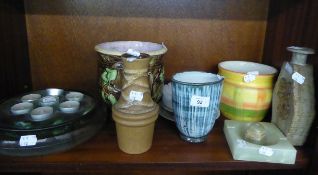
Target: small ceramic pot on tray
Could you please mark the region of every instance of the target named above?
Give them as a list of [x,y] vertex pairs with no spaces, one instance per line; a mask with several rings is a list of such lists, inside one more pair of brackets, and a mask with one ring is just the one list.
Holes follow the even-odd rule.
[[103,113],[102,108],[96,108],[96,101],[90,96],[80,92],[68,91],[52,88],[48,89],[30,92],[16,97],[11,98],[1,103],[0,104],[0,154],[19,156],[23,156],[44,155],[69,149],[87,140],[97,133],[103,125],[106,118]]
[[25,130],[42,129],[47,128],[54,127],[60,124],[71,122],[80,118],[84,116],[95,108],[95,100],[91,96],[81,93],[82,92],[66,91],[59,89],[52,88],[48,89],[30,92],[17,97],[11,98],[7,100],[0,104],[0,130]]

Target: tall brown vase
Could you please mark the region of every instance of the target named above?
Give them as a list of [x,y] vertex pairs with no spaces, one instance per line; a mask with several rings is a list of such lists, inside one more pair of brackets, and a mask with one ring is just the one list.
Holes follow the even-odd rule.
[[150,60],[149,55],[143,54],[138,58],[134,60],[123,56],[124,73],[124,77],[122,80],[122,86],[121,95],[117,103],[112,108],[112,116],[116,124],[117,138],[118,144],[120,149],[124,152],[130,154],[139,154],[145,152],[151,148],[155,123],[155,122],[158,117],[159,109],[158,105],[152,100],[151,96],[151,92],[149,86],[149,82],[147,74]]

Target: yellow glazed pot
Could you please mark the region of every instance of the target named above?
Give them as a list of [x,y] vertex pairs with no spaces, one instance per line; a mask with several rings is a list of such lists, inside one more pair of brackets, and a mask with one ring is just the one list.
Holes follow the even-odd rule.
[[261,121],[265,116],[267,111],[270,106],[272,95],[273,84],[273,80],[274,76],[277,71],[276,69],[270,66],[252,62],[240,61],[225,61],[218,64],[219,71],[219,75],[224,76],[224,83],[222,95],[221,100],[221,104],[220,109],[222,114],[226,117],[230,119],[242,121]]

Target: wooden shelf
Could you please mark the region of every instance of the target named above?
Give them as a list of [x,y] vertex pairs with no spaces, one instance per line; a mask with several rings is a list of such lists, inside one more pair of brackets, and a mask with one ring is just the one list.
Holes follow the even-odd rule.
[[[151,0],[146,2],[132,1],[127,4],[125,0],[99,1],[70,1],[2,0],[0,4],[0,31],[5,34],[0,42],[2,57],[0,67],[0,79],[2,83],[0,94],[0,99],[36,89],[48,87],[56,87],[93,92],[97,91],[97,78],[96,73],[98,56],[93,49],[97,43],[113,40],[140,40],[158,42],[165,42],[169,50],[165,57],[165,73],[167,79],[177,72],[188,70],[216,71],[218,62],[230,59],[243,59],[247,61],[261,62],[278,68],[291,57],[285,49],[289,45],[297,45],[318,49],[317,1],[309,0],[279,1],[275,0],[263,1],[244,0],[234,1],[197,1],[193,3],[186,1],[161,1]],[[247,175],[246,170],[263,170],[267,172],[273,170],[275,175],[279,170],[292,172],[294,174],[307,168],[313,174],[318,174],[318,122],[317,117],[308,138],[306,146],[309,151],[298,148],[296,165],[290,165],[237,161],[233,160],[222,130],[223,120],[219,120],[205,143],[199,144],[186,143],[179,138],[177,130],[173,123],[160,117],[157,124],[152,149],[142,155],[127,155],[118,149],[116,141],[116,134],[113,123],[109,122],[102,131],[89,141],[71,150],[62,153],[36,157],[16,157],[0,156],[0,172],[42,172],[46,173],[63,172],[75,172],[76,174],[90,172],[119,172],[125,174],[136,172],[142,174],[146,171],[160,174],[164,171],[172,173],[178,171],[188,172],[205,171],[208,175],[212,171],[220,171],[214,174],[234,173],[242,170],[241,175]],[[312,56],[312,63],[317,69],[318,63],[318,54]],[[314,76],[318,77],[318,71],[314,71]],[[315,81],[315,87],[318,87],[318,81]]]
[[148,152],[138,155],[129,155],[120,151],[117,145],[114,123],[108,122],[102,131],[90,140],[85,143],[65,152],[51,155],[34,157],[16,157],[0,156],[0,172],[47,172],[45,173],[55,172],[113,172],[118,171],[123,172],[142,171],[142,172],[155,170],[166,171],[214,171],[229,170],[233,171],[238,170],[273,170],[278,169],[282,170],[293,169],[306,169],[309,163],[309,155],[304,149],[298,149],[297,158],[295,165],[289,165],[265,163],[238,161],[233,160],[232,156],[222,130],[224,119],[219,119],[209,136],[206,142],[198,144],[193,144],[185,142],[180,139],[176,128],[173,122],[164,119],[159,117],[156,127],[154,137],[152,148]]

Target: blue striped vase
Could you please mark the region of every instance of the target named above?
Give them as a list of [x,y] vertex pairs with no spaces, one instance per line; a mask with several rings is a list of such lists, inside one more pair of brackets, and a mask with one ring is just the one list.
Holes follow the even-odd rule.
[[180,132],[181,138],[187,141],[192,142],[202,142],[206,140],[208,134],[212,129],[215,122],[219,115],[219,110],[220,100],[223,82],[223,77],[215,74],[203,72],[193,71],[189,71],[175,74],[172,79],[172,90],[173,110],[175,115],[175,119],[177,127]]

